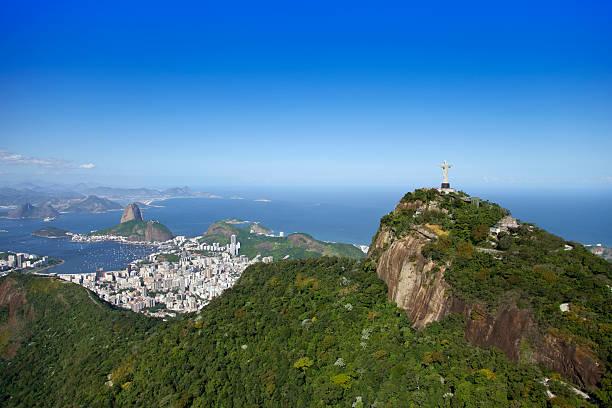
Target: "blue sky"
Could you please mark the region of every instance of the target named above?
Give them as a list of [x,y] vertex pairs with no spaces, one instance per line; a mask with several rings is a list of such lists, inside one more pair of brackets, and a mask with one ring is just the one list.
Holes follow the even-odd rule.
[[0,184],[19,181],[86,182],[132,186],[358,186],[438,185],[442,173],[435,165],[445,159],[454,164],[450,174],[453,185],[469,188],[612,188],[612,49],[612,3],[604,1],[506,2],[379,2],[182,2],[16,1],[0,5]]

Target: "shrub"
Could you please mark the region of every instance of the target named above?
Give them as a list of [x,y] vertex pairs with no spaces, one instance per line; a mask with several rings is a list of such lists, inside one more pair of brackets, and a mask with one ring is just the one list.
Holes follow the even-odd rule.
[[331,377],[331,381],[335,384],[340,386],[345,389],[347,389],[351,388],[352,384],[352,378],[350,375],[346,374],[339,374]]
[[457,246],[457,252],[458,256],[464,259],[472,259],[474,255],[474,247],[471,243],[467,242],[460,242]]
[[307,357],[303,357],[299,359],[294,363],[294,368],[301,369],[299,370],[305,371],[314,364],[313,360],[312,360]]

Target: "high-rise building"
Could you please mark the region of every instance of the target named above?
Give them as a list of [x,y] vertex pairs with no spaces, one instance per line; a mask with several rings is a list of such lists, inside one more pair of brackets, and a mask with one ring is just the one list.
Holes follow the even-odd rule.
[[24,255],[22,254],[16,254],[16,265],[18,268],[22,268],[23,266]]
[[235,247],[236,241],[236,235],[232,234],[231,237],[230,241],[232,245],[234,245]]

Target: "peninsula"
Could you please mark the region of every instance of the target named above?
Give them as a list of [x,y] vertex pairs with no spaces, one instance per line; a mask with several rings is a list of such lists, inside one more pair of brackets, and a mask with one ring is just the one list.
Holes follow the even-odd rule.
[[[91,232],[88,236],[98,237],[109,240],[124,240],[130,242],[164,242],[172,239],[176,236],[164,225],[158,221],[154,220],[144,221],[140,210],[137,204],[133,203],[126,207],[121,218],[120,224],[106,229]],[[73,237],[73,240],[83,240],[81,235],[78,237]]]

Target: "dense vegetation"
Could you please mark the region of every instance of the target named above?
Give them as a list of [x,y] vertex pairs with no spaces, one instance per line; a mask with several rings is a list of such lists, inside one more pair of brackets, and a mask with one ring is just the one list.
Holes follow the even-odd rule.
[[[456,244],[463,241],[474,241],[478,243],[485,241],[490,228],[509,212],[496,204],[485,201],[480,202],[478,206],[471,204],[468,197],[462,194],[457,196],[441,194],[432,189],[426,190],[419,189],[405,195],[400,202],[397,209],[381,218],[381,226],[389,229],[396,238],[400,238],[416,227],[428,224],[436,225],[445,231],[451,233],[450,239]],[[426,205],[435,201],[435,205],[430,205],[424,210],[417,209],[422,205]],[[407,204],[407,208],[403,208],[402,204]],[[416,204],[411,206],[410,202]]]
[[[444,277],[457,297],[485,305],[492,314],[503,303],[514,302],[520,308],[529,310],[543,332],[549,332],[570,344],[575,343],[592,352],[607,369],[607,376],[603,383],[605,390],[600,395],[603,400],[612,403],[610,391],[612,362],[612,309],[611,305],[612,264],[592,254],[580,244],[566,241],[528,223],[499,234],[489,234],[489,229],[509,212],[494,204],[485,202],[475,205],[464,195],[441,195],[435,190],[417,190],[406,195],[396,210],[381,220],[381,225],[399,238],[415,228],[425,228],[435,233],[437,238],[424,248],[424,256],[439,262],[440,266],[448,265]],[[561,303],[568,303],[569,311],[563,313],[560,308]]]
[[[31,332],[15,359],[0,363],[0,401],[9,406],[64,406],[77,404],[91,406],[206,407],[348,407],[491,407],[550,406],[545,387],[538,381],[546,375],[535,366],[510,364],[501,352],[472,346],[464,339],[462,319],[453,316],[418,333],[413,330],[404,312],[386,301],[386,288],[373,271],[373,265],[346,259],[322,258],[254,265],[246,271],[235,286],[216,299],[199,314],[190,315],[166,325],[131,313],[113,310],[89,299],[83,288],[39,277],[17,278],[28,290],[28,299],[32,298],[38,316],[28,327]],[[588,406],[559,381],[553,380],[548,387],[555,390],[557,406]],[[108,373],[113,386],[104,385]]]
[[[568,388],[558,375],[530,364],[509,362],[501,351],[472,346],[465,338],[463,318],[453,315],[418,332],[413,330],[405,312],[386,300],[386,287],[376,274],[374,262],[323,257],[249,266],[237,283],[199,312],[166,323],[109,307],[81,287],[49,278],[15,275],[0,279],[0,401],[1,406],[184,407],[595,407]],[[509,212],[490,202],[473,203],[465,194],[441,195],[434,190],[417,190],[404,196],[397,209],[380,221],[383,228],[396,240],[416,230],[435,237],[424,249],[424,255],[445,267],[445,278],[456,296],[486,305],[492,314],[501,302],[512,302],[531,311],[541,327],[593,351],[610,373],[612,313],[610,305],[611,266],[575,243],[568,243],[529,224],[495,236],[488,230]],[[289,256],[322,256],[328,245],[301,233],[282,238],[250,234],[247,225],[221,222],[212,225],[203,240],[225,244],[234,233],[242,244],[241,254],[284,257],[279,248],[292,251]],[[603,406],[611,405],[612,378],[607,373],[598,395]],[[570,312],[560,313],[559,303],[570,303]],[[545,386],[541,379],[552,378]],[[550,400],[547,389],[556,395]]]
[[[320,241],[305,233],[297,233],[284,237],[274,237],[250,232],[253,223],[237,223],[237,220],[215,222],[203,237],[202,242],[210,243],[217,242],[223,245],[229,244],[232,233],[236,236],[241,245],[240,254],[252,258],[259,254],[263,256],[273,256],[275,260],[286,258],[293,259],[326,256],[346,257],[356,259],[364,258],[365,254],[358,248],[353,245],[344,243],[329,243]],[[266,227],[256,224],[255,231],[271,231]]]
[[31,233],[31,235],[36,236],[47,238],[70,238],[71,235],[65,230],[50,226],[49,227],[45,227],[37,230]]
[[113,309],[79,286],[58,280],[28,275],[12,274],[0,280],[0,406],[13,407],[25,407],[110,406],[113,396],[110,388],[104,385],[108,373],[119,364],[125,354],[137,349],[144,339],[154,328],[161,329],[162,322],[134,313]]

